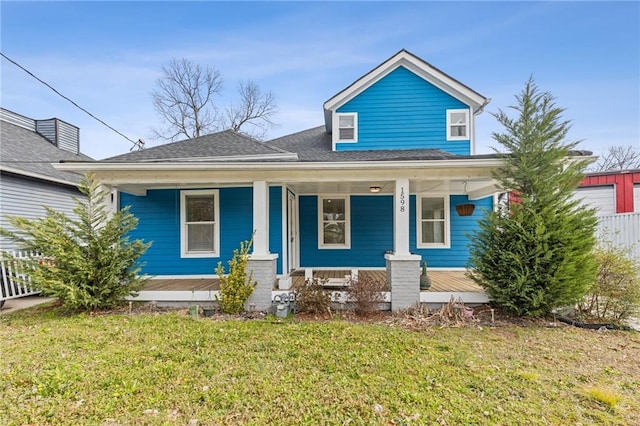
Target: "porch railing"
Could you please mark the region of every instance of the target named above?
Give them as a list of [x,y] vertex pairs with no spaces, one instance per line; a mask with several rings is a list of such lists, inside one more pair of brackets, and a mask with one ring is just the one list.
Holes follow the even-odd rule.
[[6,300],[39,294],[41,292],[33,288],[30,284],[29,270],[24,261],[26,259],[38,257],[38,253],[22,251],[0,252],[0,303]]

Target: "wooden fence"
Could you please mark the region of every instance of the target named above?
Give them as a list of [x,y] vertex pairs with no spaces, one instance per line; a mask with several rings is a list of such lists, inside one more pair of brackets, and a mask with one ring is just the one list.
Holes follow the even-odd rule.
[[610,242],[613,246],[622,248],[628,252],[629,256],[640,260],[640,213],[624,213],[605,216],[600,216],[597,231],[599,241],[604,242]]
[[13,251],[9,252],[0,252],[0,304],[6,300],[38,294],[41,292],[30,287],[30,279],[28,273],[28,269],[24,264],[23,260],[28,258],[37,257],[37,253],[26,252],[22,251]]

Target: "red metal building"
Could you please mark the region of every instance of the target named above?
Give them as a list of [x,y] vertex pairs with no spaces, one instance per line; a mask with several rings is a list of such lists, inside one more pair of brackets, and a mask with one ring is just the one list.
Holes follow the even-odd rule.
[[621,213],[640,212],[640,169],[618,171],[590,173],[586,175],[580,186],[578,191],[580,196],[584,197],[586,202],[600,209],[600,214],[610,214]]

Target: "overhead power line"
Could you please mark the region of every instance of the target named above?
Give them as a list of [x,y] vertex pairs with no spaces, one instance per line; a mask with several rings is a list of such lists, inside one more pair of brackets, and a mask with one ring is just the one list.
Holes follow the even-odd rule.
[[144,148],[144,142],[141,138],[136,141],[128,137],[93,114],[79,105],[71,99],[61,93],[51,85],[40,78],[14,60],[10,58],[1,51],[0,55],[38,81],[46,86],[58,95],[63,98],[88,115],[108,128],[127,140],[133,144],[130,150],[136,149],[140,150]]

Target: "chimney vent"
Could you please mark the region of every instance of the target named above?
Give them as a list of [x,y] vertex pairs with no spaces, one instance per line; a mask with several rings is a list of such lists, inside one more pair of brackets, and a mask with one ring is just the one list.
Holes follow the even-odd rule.
[[36,131],[56,146],[61,149],[77,154],[79,153],[79,128],[56,118],[44,120],[36,120]]
[[75,154],[79,154],[79,128],[75,126],[56,118],[41,120],[35,120],[9,110],[0,107],[0,120],[13,124],[39,134],[45,138],[55,146],[61,149],[71,152]]

